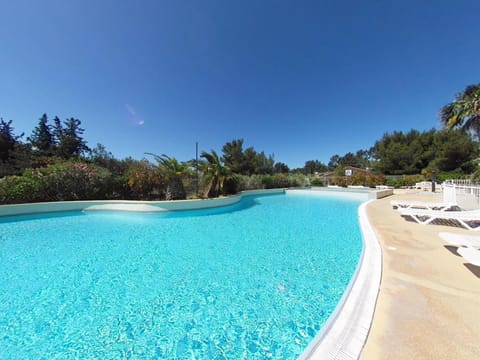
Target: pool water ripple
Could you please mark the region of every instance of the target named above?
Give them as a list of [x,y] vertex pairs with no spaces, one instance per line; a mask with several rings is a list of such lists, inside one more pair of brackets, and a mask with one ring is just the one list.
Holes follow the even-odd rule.
[[247,197],[233,207],[162,214],[99,212],[15,217],[0,219],[0,341],[0,358],[98,358],[107,359],[130,358],[202,359],[293,359],[299,356],[334,310],[355,271],[363,245],[357,218],[358,200],[340,199],[329,196],[289,194]]

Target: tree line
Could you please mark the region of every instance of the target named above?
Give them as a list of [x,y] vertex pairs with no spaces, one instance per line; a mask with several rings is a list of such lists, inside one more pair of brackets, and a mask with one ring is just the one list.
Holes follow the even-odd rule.
[[8,175],[14,175],[22,172],[25,168],[36,167],[41,164],[42,160],[51,157],[55,157],[62,159],[80,158],[90,150],[82,136],[85,130],[80,127],[81,123],[80,119],[70,118],[62,122],[57,116],[53,120],[53,124],[49,124],[47,115],[43,114],[39,121],[38,125],[33,130],[31,136],[27,137],[26,142],[21,141],[25,134],[15,135],[12,120],[6,121],[0,118],[0,177]]
[[102,144],[98,144],[93,148],[89,148],[83,136],[84,130],[79,119],[71,118],[61,121],[57,116],[50,121],[47,114],[43,114],[29,137],[15,132],[12,120],[6,121],[0,118],[0,203],[93,199],[175,200],[196,197],[213,197],[230,194],[247,189],[298,186],[309,185],[309,179],[305,176],[290,174],[287,165],[280,163],[275,163],[273,154],[267,155],[262,151],[258,152],[252,147],[244,148],[244,139],[235,139],[224,144],[220,155],[214,150],[202,152],[199,160],[180,161],[165,154],[146,153],[143,159],[137,160],[130,157],[123,159],[116,159]]
[[353,166],[358,168],[375,170],[386,175],[409,175],[427,173],[457,172],[461,174],[471,174],[478,165],[479,145],[464,129],[446,129],[438,130],[432,129],[427,131],[411,130],[407,132],[396,131],[392,133],[386,133],[369,150],[360,150],[355,153],[350,152],[342,156],[336,155],[332,156],[327,164],[311,160],[306,162],[304,169],[298,169],[308,173],[343,170],[345,166]]
[[6,121],[0,118],[0,203],[58,200],[103,199],[184,199],[190,197],[212,197],[233,193],[247,189],[317,185],[322,184],[318,174],[329,172],[341,175],[346,165],[368,170],[374,176],[360,181],[372,186],[385,181],[384,175],[403,175],[441,173],[470,174],[478,168],[480,116],[480,84],[469,86],[450,103],[440,110],[440,120],[444,127],[438,130],[398,132],[386,133],[371,148],[339,155],[333,155],[327,164],[317,160],[307,160],[302,168],[291,169],[284,163],[275,161],[273,154],[268,155],[251,147],[244,147],[244,139],[234,139],[224,144],[219,154],[214,150],[202,152],[199,160],[180,161],[165,154],[145,153],[145,158],[140,160],[131,158],[117,159],[101,143],[90,149],[83,137],[84,132],[80,120],[72,117],[62,121],[56,116],[50,121],[47,114],[43,114],[30,135],[16,134],[12,120]]
[[439,114],[443,128],[439,130],[434,129],[422,132],[413,129],[406,133],[399,131],[384,134],[373,146],[368,149],[360,150],[355,153],[349,152],[342,156],[337,154],[332,156],[327,165],[315,159],[307,161],[303,168],[293,169],[297,172],[303,172],[312,174],[316,172],[334,171],[349,166],[374,169],[387,175],[406,175],[437,172],[455,172],[459,174],[471,174],[478,166],[480,131],[480,84],[468,85],[464,90],[455,96],[455,100],[441,108]]

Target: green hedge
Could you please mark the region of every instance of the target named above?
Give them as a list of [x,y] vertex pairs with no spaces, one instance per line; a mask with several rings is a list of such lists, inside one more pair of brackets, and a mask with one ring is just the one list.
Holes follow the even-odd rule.
[[311,184],[309,177],[301,174],[276,174],[272,175],[251,175],[253,176],[237,175],[236,178],[236,192],[247,190],[266,189],[279,188],[302,187],[310,186]]
[[114,197],[115,181],[108,170],[93,165],[80,162],[65,161],[56,163],[42,168],[32,169],[26,169],[21,176],[10,176],[0,179],[0,203],[6,204],[11,203],[23,203],[45,201],[87,200],[111,198]]
[[396,187],[394,188],[408,187],[413,186],[417,183],[420,182],[425,181],[425,177],[422,175],[410,175],[397,179],[387,179],[386,181],[386,185]]

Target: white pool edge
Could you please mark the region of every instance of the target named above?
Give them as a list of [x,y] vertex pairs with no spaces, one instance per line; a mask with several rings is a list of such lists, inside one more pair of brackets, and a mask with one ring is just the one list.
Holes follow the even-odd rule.
[[197,210],[222,207],[232,205],[240,202],[243,197],[253,195],[265,195],[285,193],[285,189],[270,189],[266,190],[253,190],[243,191],[238,194],[219,198],[164,201],[148,201],[126,200],[100,200],[66,201],[30,203],[0,205],[0,217],[9,216],[25,215],[71,211],[118,211],[155,213],[160,212]]
[[358,210],[359,222],[363,240],[363,248],[361,258],[355,274],[337,307],[320,331],[299,358],[300,360],[311,359],[329,360],[334,359],[351,360],[359,358],[368,336],[373,319],[382,273],[382,257],[381,248],[367,216],[366,207],[373,199],[360,205]]

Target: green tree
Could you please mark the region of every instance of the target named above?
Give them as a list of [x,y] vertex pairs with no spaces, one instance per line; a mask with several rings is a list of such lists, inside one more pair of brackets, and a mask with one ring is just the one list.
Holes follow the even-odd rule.
[[435,159],[431,161],[427,168],[446,172],[458,170],[467,173],[473,172],[476,166],[475,161],[479,153],[478,143],[474,142],[464,130],[458,130],[454,131],[439,131],[435,133],[433,145],[435,149]]
[[258,152],[252,147],[249,147],[243,151],[244,139],[235,139],[230,142],[227,142],[222,148],[223,156],[221,160],[223,160],[225,166],[229,168],[232,172],[232,173],[244,175],[263,174],[272,174],[274,171],[274,165],[275,163],[273,154],[267,156],[264,151]]
[[342,156],[336,155],[332,156],[328,164],[328,170],[332,171],[339,167],[351,166],[364,169],[371,166],[371,151],[363,150],[359,150],[355,153],[349,152]]
[[231,169],[232,172],[239,174],[243,174],[245,171],[245,157],[243,149],[243,145],[244,141],[243,139],[234,139],[230,142],[227,142],[222,148],[224,165]]
[[257,152],[255,151],[253,147],[248,147],[244,152],[244,160],[241,173],[242,174],[252,176],[250,175],[256,174],[260,166]]
[[211,150],[210,154],[202,150],[201,157],[206,159],[207,163],[203,170],[204,172],[204,176],[205,188],[204,197],[215,197],[219,196],[222,192],[225,182],[231,178],[231,170],[226,166],[224,164],[222,160],[214,150]]
[[18,141],[24,134],[17,136],[14,133],[14,129],[11,124],[12,124],[12,120],[7,122],[0,118],[0,159],[4,164],[8,161],[15,146]]
[[11,120],[7,122],[0,118],[0,177],[11,175],[20,175],[23,171],[25,169],[31,166],[32,162],[31,150],[29,145],[20,141],[24,134],[15,135]]
[[107,150],[105,146],[99,143],[97,143],[95,147],[91,149],[90,154],[90,160],[98,165],[103,167],[108,168],[108,164],[114,157],[112,153],[108,151]]
[[323,163],[317,160],[309,160],[305,162],[305,163],[303,172],[308,175],[309,174],[311,174],[325,172],[328,170],[328,167]]
[[181,200],[186,199],[186,194],[182,179],[182,175],[186,172],[186,168],[185,164],[180,163],[176,158],[172,158],[164,154],[158,155],[150,153],[145,154],[152,155],[157,162],[160,170],[164,177],[166,182],[165,195],[166,200]]
[[352,152],[349,152],[339,159],[339,165],[342,166],[348,166],[361,167],[361,165],[357,158]]
[[[404,174],[419,174],[424,167],[432,160],[432,152],[426,153],[424,149],[430,149],[432,145],[427,143],[422,146],[419,137],[423,135],[416,130],[412,130],[407,133],[399,132],[388,133],[383,135],[382,139],[376,142],[372,149],[373,154],[376,161],[375,168],[386,174],[391,174],[395,175]],[[435,130],[431,130],[432,135]],[[431,157],[426,157],[427,154]],[[431,139],[427,141],[432,142]]]
[[111,173],[115,175],[119,175],[123,173],[130,167],[130,163],[136,161],[131,158],[127,158],[122,160],[116,159],[112,153],[108,151],[104,145],[97,143],[97,145],[90,151],[89,155],[88,160],[97,165],[108,169]]
[[159,190],[158,183],[152,184],[152,194],[147,193],[147,197],[143,197],[143,195],[139,195],[138,190],[136,196],[134,189],[128,185],[127,171],[132,170],[128,173],[132,176],[130,180],[135,178],[134,174],[138,173],[135,169],[131,170],[133,164],[138,161],[130,158],[120,160],[114,157],[112,153],[107,150],[104,145],[98,143],[89,153],[88,161],[98,166],[109,170],[112,175],[112,186],[118,197],[129,198],[133,197],[136,198],[148,198],[148,196],[153,195],[153,190]]
[[57,148],[63,137],[63,128],[62,123],[59,117],[57,115],[53,120],[52,133],[53,137],[53,141],[55,145],[55,149],[57,153],[56,155],[58,155],[58,150]]
[[54,149],[55,145],[53,136],[50,125],[48,125],[48,119],[47,114],[43,114],[39,121],[37,127],[33,131],[31,136],[27,139],[30,143],[33,149],[38,155],[43,156],[50,156],[54,153]]
[[448,129],[457,128],[461,128],[466,130],[474,136],[477,140],[480,139],[480,82],[479,84],[467,86],[463,92],[457,94],[454,101],[444,106],[440,111],[440,120],[443,126],[444,126]]
[[279,174],[288,174],[290,170],[288,166],[288,165],[284,164],[286,163],[280,162],[276,162],[274,166],[274,173]]
[[414,159],[412,166],[418,174],[418,172],[427,167],[436,156],[436,150],[434,144],[434,140],[437,133],[435,129],[428,130],[430,131],[419,132],[415,130],[410,131],[407,135],[407,140],[413,154]]
[[275,163],[273,154],[266,156],[264,152],[262,150],[262,152],[256,154],[257,157],[255,173],[258,174],[273,174],[274,170],[274,165]]
[[433,129],[428,131],[420,132],[416,130],[412,130],[407,133],[399,132],[384,135],[381,140],[377,141],[373,148],[374,155],[377,160],[375,168],[387,174],[404,174],[408,175],[419,174],[426,169],[433,171],[447,171],[458,170],[469,172],[472,167],[473,161],[478,155],[478,144],[468,136],[464,130],[438,131]]
[[124,174],[125,184],[128,190],[124,195],[129,198],[144,200],[150,200],[156,198],[161,198],[163,195],[163,182],[159,172],[158,168],[145,159],[139,161],[137,160],[129,159],[127,168]]
[[80,127],[81,121],[74,118],[70,118],[63,122],[63,127],[57,116],[54,120],[54,135],[57,142],[56,153],[60,158],[69,159],[73,157],[79,157],[89,150],[85,140],[81,136],[85,131]]
[[340,156],[337,154],[336,154],[332,156],[331,157],[328,163],[328,170],[332,171],[340,165]]
[[305,174],[314,174],[316,171],[316,164],[315,160],[310,160],[306,161],[304,166]]

